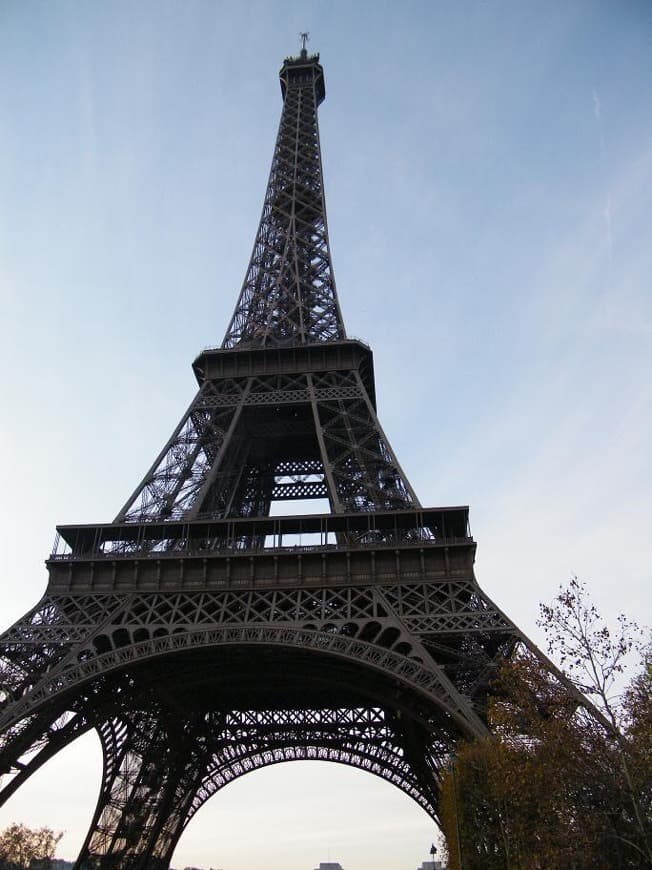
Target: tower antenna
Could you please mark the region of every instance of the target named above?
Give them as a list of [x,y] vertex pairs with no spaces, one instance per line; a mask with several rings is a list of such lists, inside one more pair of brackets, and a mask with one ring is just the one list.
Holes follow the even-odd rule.
[[310,38],[308,32],[303,32],[299,34],[302,43],[302,47],[301,52],[302,57],[305,57],[307,53],[306,45]]

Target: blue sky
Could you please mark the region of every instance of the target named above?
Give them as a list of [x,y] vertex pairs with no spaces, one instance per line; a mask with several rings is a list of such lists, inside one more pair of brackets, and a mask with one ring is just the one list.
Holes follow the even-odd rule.
[[[428,505],[468,503],[478,548],[477,574],[482,587],[538,642],[537,606],[574,572],[589,583],[599,606],[611,620],[621,610],[649,625],[651,544],[652,342],[652,6],[647,2],[293,2],[0,3],[0,294],[2,307],[0,471],[4,495],[1,510],[0,628],[6,627],[37,601],[46,583],[43,566],[57,523],[106,521],[116,515],[195,392],[190,362],[203,346],[220,343],[240,289],[258,221],[281,107],[277,70],[306,29],[325,66],[327,94],[320,116],[328,213],[335,274],[348,331],[374,347],[380,418],[421,501]],[[418,807],[388,785],[338,767],[296,764],[253,773],[214,798],[192,823],[173,862],[249,870],[265,861],[272,870],[305,870],[332,855],[348,870],[411,868],[426,857],[433,826]],[[0,825],[15,819],[67,829],[60,854],[72,857],[84,837],[99,785],[99,749],[91,737],[63,754],[0,811]]]

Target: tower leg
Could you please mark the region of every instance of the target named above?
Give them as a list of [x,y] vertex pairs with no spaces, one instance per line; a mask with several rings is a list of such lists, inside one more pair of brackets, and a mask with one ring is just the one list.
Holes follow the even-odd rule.
[[104,777],[100,796],[91,828],[75,866],[77,870],[147,870],[167,867],[173,850],[183,827],[185,813],[180,805],[180,797],[192,797],[203,774],[205,765],[204,754],[198,751],[199,742],[176,711],[157,709],[130,714],[128,721],[116,719],[106,723],[99,729],[104,751]]
[[[0,788],[0,807],[4,804],[29,777],[61,749],[93,726],[83,714],[79,713],[68,718],[64,717],[51,723],[47,720],[47,727],[40,729],[43,733],[30,744],[29,734],[20,734],[14,744],[9,742],[0,754],[0,772],[4,770],[11,772],[16,771],[7,784]],[[20,759],[21,751],[27,744],[29,752],[33,753],[29,759],[24,761]]]

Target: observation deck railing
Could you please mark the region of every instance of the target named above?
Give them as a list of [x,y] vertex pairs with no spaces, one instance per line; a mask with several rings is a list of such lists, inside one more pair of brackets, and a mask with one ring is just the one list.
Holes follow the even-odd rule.
[[318,551],[359,550],[468,544],[473,542],[468,523],[468,506],[425,509],[338,514],[320,514],[211,520],[171,521],[91,525],[59,525],[50,559],[54,561],[136,558],[140,559],[188,556],[210,556],[264,553],[268,555]]

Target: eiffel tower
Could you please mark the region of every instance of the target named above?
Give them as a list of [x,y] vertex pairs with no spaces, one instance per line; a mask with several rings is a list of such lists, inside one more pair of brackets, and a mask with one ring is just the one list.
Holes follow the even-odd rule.
[[[317,759],[345,763],[380,776],[404,791],[436,820],[439,781],[457,740],[487,734],[486,699],[491,672],[521,644],[535,648],[478,586],[473,571],[475,549],[466,506],[422,508],[377,418],[372,350],[363,341],[347,338],[336,292],[327,229],[317,111],[326,94],[319,55],[308,55],[304,43],[300,56],[286,59],[280,71],[283,107],[262,214],[243,286],[221,347],[203,351],[192,364],[200,389],[148,472],[110,524],[59,526],[48,567],[49,581],[42,601],[0,637],[0,802],[6,801],[40,766],[82,733],[95,728],[103,748],[103,776],[97,807],[76,868],[165,868],[194,813],[218,790],[249,771],[284,760]],[[328,499],[329,512],[274,516],[276,501]]]

